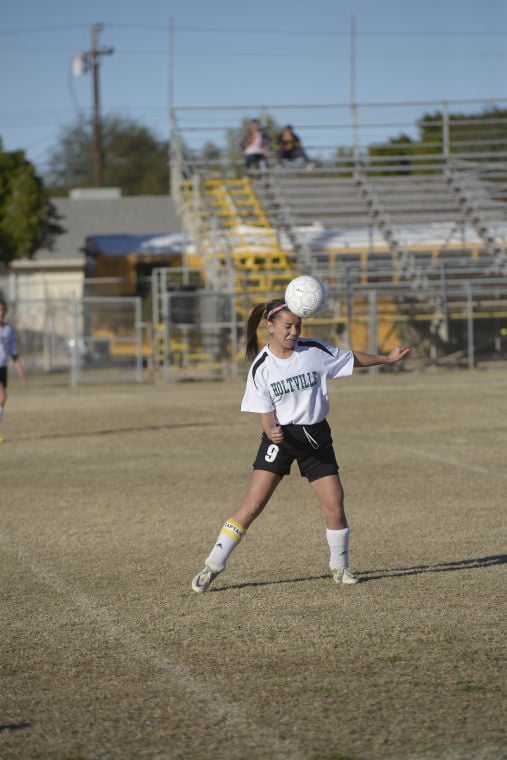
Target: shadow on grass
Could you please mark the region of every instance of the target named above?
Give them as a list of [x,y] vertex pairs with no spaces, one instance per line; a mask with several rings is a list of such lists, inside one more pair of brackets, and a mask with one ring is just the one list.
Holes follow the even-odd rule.
[[[375,569],[359,571],[360,583],[364,583],[387,578],[405,577],[430,573],[451,572],[502,565],[507,563],[507,554],[502,554],[462,560],[458,560],[432,565],[418,565],[407,567]],[[211,589],[212,592],[221,592],[230,590],[250,587],[280,585],[328,579],[330,578],[330,574],[317,575],[266,581],[255,581],[233,584]]]
[[361,581],[366,581],[377,580],[390,577],[401,577],[410,576],[428,573],[449,572],[488,567],[505,564],[507,563],[507,554],[495,555],[440,563],[433,565],[419,565],[403,568],[396,568],[372,570],[367,570],[361,573]]
[[21,723],[16,723],[0,724],[0,732],[7,731],[11,731],[18,730],[31,727],[32,724],[29,722],[19,722]]
[[140,426],[97,430],[60,432],[33,435],[19,436],[10,440],[13,442],[39,440],[47,440],[65,438],[74,438],[129,433],[140,433],[148,431],[171,430],[196,427],[196,428],[211,427],[216,427],[217,423],[212,423],[201,422],[197,423],[182,423]]

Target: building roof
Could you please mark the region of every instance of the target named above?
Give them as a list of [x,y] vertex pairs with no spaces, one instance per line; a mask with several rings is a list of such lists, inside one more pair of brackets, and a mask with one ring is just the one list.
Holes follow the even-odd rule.
[[163,235],[150,233],[152,234],[130,235],[122,234],[94,235],[86,237],[84,250],[88,254],[93,256],[102,254],[109,256],[122,256],[130,254],[144,255],[184,253],[192,241],[186,233],[176,233]]
[[181,233],[183,229],[182,223],[173,200],[167,196],[142,196],[112,197],[106,194],[101,199],[94,192],[67,198],[53,198],[52,202],[61,218],[60,224],[66,230],[64,234],[57,236],[54,249],[41,248],[35,255],[35,261],[76,260],[84,262],[83,248],[87,237],[117,235],[128,236],[146,236],[152,238],[170,233]]

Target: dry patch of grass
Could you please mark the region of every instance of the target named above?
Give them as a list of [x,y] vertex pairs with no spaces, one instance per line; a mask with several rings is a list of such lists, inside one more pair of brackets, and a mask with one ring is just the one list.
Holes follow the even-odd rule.
[[504,633],[505,533],[502,521],[506,492],[507,383],[502,373],[359,376],[332,384],[331,422],[347,495],[347,513],[352,526],[351,561],[364,578],[358,588],[335,587],[328,578],[324,525],[311,491],[296,471],[285,481],[207,595],[194,595],[189,588],[220,528],[243,494],[258,439],[258,420],[238,412],[243,382],[70,389],[35,384],[12,390],[2,431],[8,440],[0,449],[2,520],[0,531],[2,625],[0,757],[49,760],[167,758],[306,758],[310,760],[398,760],[413,759],[499,760],[505,752]]

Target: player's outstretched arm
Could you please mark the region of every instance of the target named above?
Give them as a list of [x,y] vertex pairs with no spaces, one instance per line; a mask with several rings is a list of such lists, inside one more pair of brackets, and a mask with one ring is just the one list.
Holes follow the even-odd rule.
[[366,352],[353,351],[355,367],[368,367],[386,364],[391,364],[395,363],[406,356],[410,351],[409,347],[396,346],[386,355],[377,355],[365,353]]

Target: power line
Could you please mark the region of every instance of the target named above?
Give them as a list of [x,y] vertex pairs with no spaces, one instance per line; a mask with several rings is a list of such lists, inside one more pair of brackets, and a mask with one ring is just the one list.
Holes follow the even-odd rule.
[[[465,58],[469,59],[482,58],[490,59],[503,58],[507,56],[507,51],[496,54],[475,52],[466,51],[462,53],[448,54],[450,53],[436,54],[432,52],[409,54],[399,54],[393,53],[385,54],[381,53],[377,54],[357,54],[357,59],[426,59],[430,57],[433,59],[454,59]],[[331,59],[335,60],[344,59],[349,59],[349,54],[337,54],[305,53],[285,51],[278,51],[274,52],[262,51],[262,57],[287,57],[321,59]],[[236,52],[222,51],[201,51],[180,51],[176,53],[176,57],[181,56],[201,56],[244,57],[259,57],[259,51],[240,51]]]
[[19,52],[34,52],[57,53],[64,53],[68,54],[74,50],[74,48],[58,48],[54,46],[49,47],[33,46],[24,46],[14,45],[12,46],[0,45],[0,51]]
[[84,28],[89,29],[89,24],[78,23],[80,24],[77,24],[37,27],[14,28],[10,29],[0,29],[0,35],[14,34],[35,33],[54,31],[66,31],[70,29],[80,29]]
[[[357,54],[357,58],[363,60],[423,60],[428,58],[445,60],[464,59],[501,59],[507,57],[507,48],[504,52],[494,53],[467,50],[456,53],[436,53],[432,52],[420,53],[397,53]],[[349,54],[331,53],[303,53],[299,51],[262,51],[263,57],[283,58],[340,60],[349,58]],[[175,51],[175,57],[223,57],[227,58],[236,57],[258,57],[259,50],[245,51],[201,50],[192,51]],[[14,52],[44,52],[53,54],[57,52],[70,53],[71,49],[37,47],[33,46],[25,47],[16,46],[12,47],[0,46],[0,51],[7,50]],[[152,55],[167,56],[167,49],[125,49],[114,50],[119,56],[136,55]]]
[[[304,29],[233,27],[216,27],[176,25],[173,30],[183,32],[193,32],[219,34],[233,34],[307,36],[313,35],[350,37],[350,30],[344,29]],[[444,38],[455,37],[507,37],[507,31],[500,30],[468,31],[415,30],[363,31],[357,31],[357,37],[440,37]],[[89,24],[80,23],[65,25],[4,29],[0,30],[0,35],[49,32],[76,29],[89,28]],[[102,24],[103,27],[137,30],[143,29],[166,34],[166,29],[160,24],[125,24],[113,22],[109,24]]]
[[[187,31],[209,33],[233,33],[264,34],[303,35],[343,36],[348,38],[350,35],[350,30],[314,30],[304,29],[296,30],[265,28],[254,29],[250,28],[208,27],[176,26],[174,31]],[[468,32],[450,31],[416,31],[412,30],[400,31],[362,31],[357,33],[357,37],[393,37],[397,36],[410,37],[424,37],[428,36],[451,37],[463,37],[494,36],[500,37],[507,36],[507,31],[485,31],[481,32],[476,30]]]

